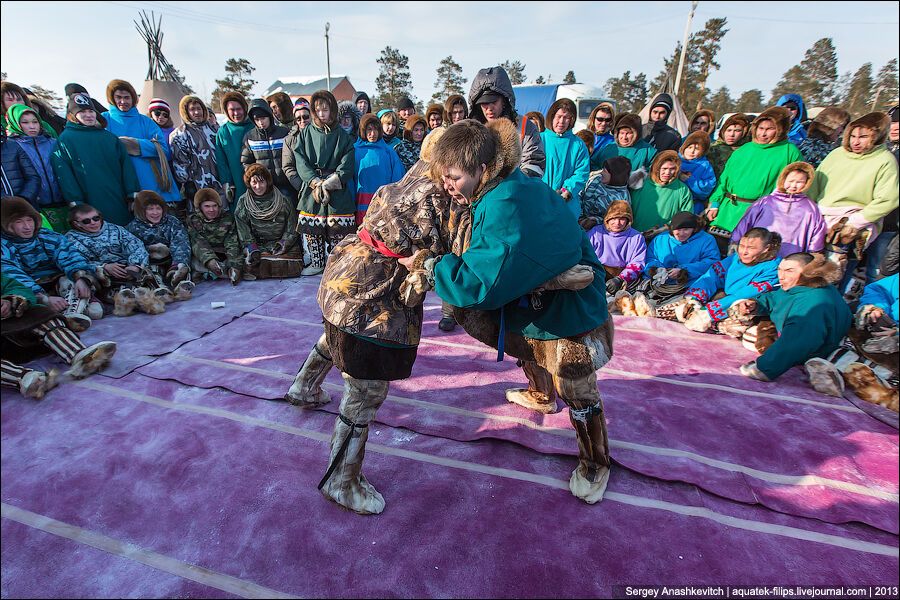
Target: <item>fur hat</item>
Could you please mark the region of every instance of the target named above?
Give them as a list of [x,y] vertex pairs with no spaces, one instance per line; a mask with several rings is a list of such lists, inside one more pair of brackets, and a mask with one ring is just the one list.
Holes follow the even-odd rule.
[[465,98],[457,93],[448,97],[444,104],[444,110],[443,119],[445,125],[449,125],[451,121],[451,114],[453,106],[458,103],[464,107],[464,118],[468,118],[469,114],[469,108]]
[[277,92],[265,98],[265,99],[269,104],[274,103],[277,105],[281,114],[281,119],[283,123],[291,122],[294,105],[289,95],[284,92]]
[[209,110],[205,103],[198,96],[192,95],[186,95],[179,101],[179,113],[183,121],[187,124],[192,123],[188,111],[189,105],[194,102],[198,102],[203,108],[203,121],[206,122],[209,117]]
[[351,128],[349,132],[351,135],[358,130],[360,121],[362,114],[355,104],[347,100],[338,101],[338,124],[342,118],[348,115],[351,117]]
[[697,119],[702,116],[707,116],[709,121],[709,132],[707,132],[707,135],[712,132],[715,126],[716,120],[715,113],[708,109],[701,109],[696,112],[690,119],[689,130],[691,126],[692,127]]
[[776,130],[776,135],[775,142],[786,140],[790,129],[790,111],[786,108],[777,106],[766,109],[755,118],[750,126],[751,137],[755,143],[757,126],[763,121],[770,120],[774,122]]
[[150,190],[144,190],[137,193],[133,205],[133,211],[136,217],[141,220],[147,222],[146,213],[147,206],[152,205],[160,206],[163,210],[163,220],[168,212],[168,206],[161,196],[157,192]]
[[114,79],[107,84],[106,93],[106,97],[108,102],[111,106],[115,106],[114,97],[114,93],[117,91],[126,91],[131,95],[132,101],[132,107],[136,107],[138,103],[139,99],[134,87],[127,81],[120,79]]
[[699,217],[690,211],[681,211],[674,214],[668,226],[669,231],[673,231],[677,229],[691,228],[696,232],[703,228],[702,227]]
[[633,215],[632,208],[629,202],[624,200],[614,200],[609,206],[603,220],[604,226],[611,218],[627,218],[629,227],[633,222]]
[[616,122],[616,114],[615,109],[611,103],[607,102],[600,102],[591,112],[588,119],[587,126],[592,132],[596,133],[596,128],[595,119],[598,112],[603,111],[608,112],[612,120],[611,124]]
[[422,124],[427,132],[428,128],[428,124],[424,117],[417,115],[411,115],[406,121],[403,133],[403,137],[405,140],[412,141],[412,131],[415,125]]
[[241,105],[244,111],[245,119],[247,118],[249,108],[248,103],[245,97],[242,93],[235,91],[226,92],[222,97],[221,104],[223,112],[227,115],[227,106],[229,102],[237,101]]
[[884,112],[872,112],[852,121],[851,121],[845,129],[843,136],[842,147],[849,152],[851,151],[850,146],[850,135],[854,128],[861,127],[872,130],[875,137],[872,148],[877,148],[885,143],[890,129],[890,118]]
[[441,118],[443,125],[444,115],[444,107],[439,104],[432,104],[428,106],[425,112],[425,116],[426,124],[430,123],[430,116],[433,114],[438,114]]
[[250,181],[253,176],[257,175],[263,177],[267,184],[267,191],[271,191],[273,182],[272,174],[270,172],[265,166],[259,163],[254,163],[249,166],[244,173],[243,178],[244,183],[247,189],[251,191]]
[[701,131],[694,131],[686,137],[679,150],[679,153],[683,156],[686,149],[691,145],[695,144],[699,145],[701,150],[700,157],[706,156],[710,146],[710,139],[708,133]]
[[8,226],[14,221],[22,217],[30,217],[34,220],[36,232],[41,227],[42,221],[41,217],[37,210],[25,199],[17,196],[4,197],[0,203],[0,225],[3,231],[9,233]]
[[383,128],[380,119],[375,115],[371,113],[367,113],[361,118],[359,125],[359,138],[364,141],[367,140],[366,131],[369,124],[374,125],[377,129],[379,141],[383,136]]
[[594,149],[595,137],[594,133],[587,129],[583,129],[574,134],[584,141],[586,145],[588,152],[589,156],[592,155]]
[[749,130],[751,122],[749,117],[743,113],[736,113],[728,117],[720,128],[718,134],[718,138],[721,138],[725,130],[732,125],[738,125],[742,126],[746,134]]
[[630,128],[635,132],[636,140],[640,138],[642,127],[641,119],[639,115],[632,113],[622,113],[616,117],[613,129],[614,134],[618,132],[619,129],[624,128]]
[[809,163],[799,161],[788,164],[781,172],[778,178],[776,189],[782,193],[786,193],[784,187],[784,183],[787,177],[791,172],[800,171],[807,175],[807,180],[806,184],[799,194],[805,194],[811,187],[816,173],[814,168]]
[[546,114],[545,124],[552,130],[552,123],[555,116],[558,111],[564,109],[571,114],[572,119],[567,131],[571,130],[574,126],[577,115],[577,109],[574,102],[568,98],[561,98],[552,103]]
[[844,127],[849,123],[851,116],[849,112],[837,106],[830,106],[824,108],[815,118],[810,124],[807,130],[808,137],[828,141],[830,142],[836,131]]
[[193,206],[196,212],[202,214],[200,207],[203,202],[212,201],[216,202],[221,209],[223,205],[222,199],[219,193],[215,189],[206,187],[197,190],[193,198]]
[[802,286],[814,288],[820,288],[837,284],[842,278],[841,268],[837,263],[827,259],[822,255],[812,255],[805,253],[796,253],[798,254],[788,256],[783,260],[793,260],[793,256],[803,262],[811,255],[813,259],[804,266],[797,284]]
[[427,163],[431,163],[433,158],[434,149],[438,141],[447,130],[447,128],[442,127],[434,130],[426,136],[422,143],[420,151],[420,159]]
[[[666,150],[656,155],[652,163],[650,176],[653,182],[659,185],[668,185],[678,180],[681,170],[681,160],[677,152],[673,150]],[[670,161],[675,163],[677,168],[673,180],[667,184],[663,184],[659,177],[661,166],[665,163]]]
[[627,185],[632,166],[629,158],[622,156],[617,156],[606,159],[601,167],[610,173],[610,180],[608,185],[616,187],[622,187]]
[[[338,104],[333,94],[327,90],[318,90],[311,95],[310,102],[313,124],[320,129],[330,129],[336,126],[338,119]],[[329,122],[322,123],[316,113],[315,106],[318,101],[324,101],[330,108]]]

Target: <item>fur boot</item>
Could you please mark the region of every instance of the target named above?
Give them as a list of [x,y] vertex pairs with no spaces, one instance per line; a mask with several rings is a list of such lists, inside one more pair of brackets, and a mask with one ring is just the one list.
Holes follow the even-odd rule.
[[362,515],[382,513],[385,506],[384,498],[366,479],[361,473],[370,422],[388,394],[388,381],[358,380],[344,373],[345,389],[341,402],[340,412],[331,441],[330,466],[319,486],[323,495],[336,503]]
[[871,368],[861,363],[853,362],[843,372],[844,380],[858,397],[868,402],[882,406],[898,413],[898,390],[887,385],[877,377]]
[[154,289],[152,293],[161,301],[165,304],[169,304],[175,301],[175,293],[169,288],[165,286],[161,286]]
[[91,326],[92,322],[88,316],[77,313],[64,313],[63,317],[69,329],[76,333],[80,333],[86,331]]
[[109,361],[116,352],[117,346],[115,342],[107,341],[103,341],[92,345],[78,352],[75,356],[72,362],[71,367],[66,374],[76,379],[84,378],[102,369]]
[[518,388],[506,390],[505,394],[507,401],[544,414],[552,414],[558,412],[555,390],[552,377],[548,371],[533,361],[519,361],[529,381],[529,385],[527,389]]
[[804,365],[810,381],[811,386],[817,391],[824,394],[836,397],[843,397],[845,386],[843,377],[834,364],[824,359],[816,357],[808,360]]
[[134,290],[127,288],[122,288],[114,295],[114,309],[113,313],[115,316],[124,317],[132,315],[137,309],[137,299]]
[[655,309],[644,293],[638,292],[634,297],[634,306],[637,316],[642,317],[655,317]]
[[88,303],[85,313],[90,319],[94,320],[98,320],[104,318],[104,311],[103,306],[100,302],[95,300]]
[[324,334],[323,334],[302,365],[284,399],[292,404],[304,408],[316,408],[329,403],[331,399],[328,393],[321,388],[322,384],[333,365],[331,359],[323,349],[326,347]]
[[47,373],[39,371],[29,371],[22,379],[19,384],[19,389],[22,396],[37,400],[41,400],[47,392],[56,386],[59,373],[58,369],[53,369]]
[[189,281],[182,281],[176,285],[174,292],[174,301],[184,301],[192,299],[192,293],[195,287],[194,282],[187,280]]
[[162,261],[170,256],[170,250],[165,244],[159,243],[147,246],[147,250],[150,258],[155,261]]
[[156,315],[165,312],[165,304],[163,300],[155,294],[148,288],[139,287],[134,290],[137,307],[143,312],[150,315]]
[[702,309],[693,310],[684,322],[685,327],[690,330],[695,332],[704,333],[710,330],[713,325],[711,316],[706,308],[700,308]]
[[570,420],[575,430],[579,449],[579,464],[572,473],[569,484],[571,493],[591,505],[601,500],[606,490],[610,473],[607,435],[602,405],[598,399],[595,404],[581,401],[565,400],[569,406]]
[[615,303],[618,310],[623,316],[639,316],[635,309],[635,303],[633,297],[625,290],[619,290],[615,296]]
[[188,280],[190,273],[189,266],[180,263],[176,268],[170,270],[167,274],[169,281],[169,285],[174,288],[178,286],[182,281]]

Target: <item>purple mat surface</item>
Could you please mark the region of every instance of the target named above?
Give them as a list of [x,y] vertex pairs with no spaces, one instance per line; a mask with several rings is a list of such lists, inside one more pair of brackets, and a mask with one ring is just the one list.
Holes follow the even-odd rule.
[[[617,585],[773,584],[799,581],[806,585],[898,584],[898,537],[862,524],[831,524],[725,500],[688,484],[655,480],[615,466],[604,502],[588,507],[565,489],[573,458],[543,454],[495,439],[464,443],[382,425],[372,427],[365,473],[386,497],[388,509],[379,517],[360,518],[322,499],[314,487],[325,468],[334,415],[260,400],[221,389],[199,389],[134,373],[118,380],[99,376],[77,385],[65,384],[38,404],[7,393],[2,400],[2,503],[40,515],[212,573],[210,596],[228,597],[219,586],[224,577],[294,596],[379,597],[609,597]],[[123,557],[83,548],[3,518],[3,596],[201,596],[208,587],[176,580],[164,570],[148,571]]]
[[[794,369],[773,385],[742,378],[736,368],[754,356],[730,338],[689,333],[682,326],[659,320],[616,318],[615,359],[600,372],[600,385],[609,424],[612,455],[620,464],[649,476],[695,484],[712,493],[741,502],[761,504],[778,511],[838,523],[859,521],[895,534],[898,530],[898,431],[865,414],[848,401],[820,395],[805,384],[799,369]],[[391,397],[377,413],[380,423],[457,440],[496,438],[512,441],[542,452],[576,454],[576,447],[566,411],[544,417],[506,403],[503,390],[526,381],[512,359],[495,363],[495,352],[458,331],[448,335],[437,331],[438,306],[431,297],[426,305],[425,335],[411,379],[391,384]],[[308,284],[290,288],[242,318],[139,370],[140,374],[201,387],[221,387],[260,399],[281,399],[299,365],[321,332],[321,317]],[[338,373],[332,372],[327,380],[332,398],[339,398],[341,383]],[[325,409],[337,411],[336,400]]]

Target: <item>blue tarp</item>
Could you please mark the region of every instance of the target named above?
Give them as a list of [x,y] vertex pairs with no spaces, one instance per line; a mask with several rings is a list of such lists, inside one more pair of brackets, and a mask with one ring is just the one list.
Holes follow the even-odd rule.
[[557,91],[559,84],[551,85],[538,85],[514,86],[514,91],[516,99],[516,111],[519,115],[523,115],[534,110],[545,115],[557,97]]

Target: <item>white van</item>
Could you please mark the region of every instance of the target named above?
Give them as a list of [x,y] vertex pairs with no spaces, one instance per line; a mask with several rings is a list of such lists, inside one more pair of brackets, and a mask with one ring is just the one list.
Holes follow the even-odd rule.
[[592,85],[576,83],[575,84],[523,85],[513,86],[516,99],[516,113],[522,116],[529,112],[535,111],[545,115],[554,101],[563,98],[567,98],[575,101],[577,112],[577,118],[573,130],[576,132],[586,128],[590,114],[597,105],[602,102],[608,102],[615,107],[615,102],[605,97],[601,88]]

